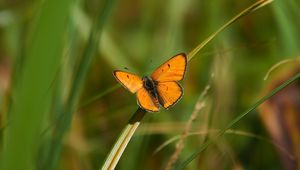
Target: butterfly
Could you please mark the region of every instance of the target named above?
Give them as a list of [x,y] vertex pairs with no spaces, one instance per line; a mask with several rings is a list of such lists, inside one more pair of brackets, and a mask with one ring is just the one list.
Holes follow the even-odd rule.
[[136,93],[137,101],[141,108],[147,111],[154,112],[158,112],[161,106],[166,109],[167,109],[177,103],[183,94],[183,89],[178,81],[183,80],[187,65],[187,57],[183,52],[174,56],[161,65],[149,76],[141,77],[135,74],[124,71],[116,70],[113,73],[116,79],[127,89],[132,93]]

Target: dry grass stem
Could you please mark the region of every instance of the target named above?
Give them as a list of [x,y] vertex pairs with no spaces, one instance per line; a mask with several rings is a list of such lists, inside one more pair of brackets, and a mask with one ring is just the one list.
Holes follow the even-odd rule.
[[282,65],[287,63],[300,61],[300,58],[294,58],[290,59],[286,59],[279,62],[273,65],[268,71],[264,77],[264,80],[267,80],[269,77],[271,73],[272,72],[276,69]]
[[[259,135],[254,134],[250,132],[245,131],[228,129],[225,133],[228,134],[243,136],[257,139],[263,141],[272,145],[283,152],[289,159],[294,160],[295,160],[295,157],[287,150],[279,144],[271,140]],[[181,139],[181,134],[179,137],[179,135],[171,138],[160,145],[153,153],[153,155],[159,152],[167,146],[176,141]],[[217,133],[221,130],[219,129],[210,129],[208,130],[192,132],[189,132],[186,137],[194,136],[197,135],[197,136],[201,135],[205,135],[213,133]]]
[[183,131],[179,140],[176,145],[176,149],[168,161],[165,169],[167,170],[171,170],[174,165],[175,161],[176,162],[184,147],[184,141],[187,137],[191,128],[192,123],[197,117],[197,116],[201,109],[203,109],[205,106],[205,101],[203,100],[204,96],[206,96],[207,93],[210,88],[210,85],[207,85],[204,90],[199,97],[197,101],[194,109]]

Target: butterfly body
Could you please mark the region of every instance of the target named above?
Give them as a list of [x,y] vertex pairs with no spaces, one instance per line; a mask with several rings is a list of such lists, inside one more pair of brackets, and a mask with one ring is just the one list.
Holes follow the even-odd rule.
[[142,78],[143,82],[143,87],[150,93],[151,97],[158,100],[158,95],[156,87],[157,83],[158,82],[156,82],[149,77],[147,76],[145,76]]
[[134,74],[128,72],[115,70],[114,75],[119,82],[132,93],[136,93],[139,106],[145,110],[152,112],[158,112],[161,106],[167,109],[172,106],[179,101],[183,94],[183,89],[177,81],[182,80],[184,76],[186,68],[187,63],[187,59],[185,54],[181,53],[181,54],[176,55],[157,68],[150,76],[145,76],[141,78]]

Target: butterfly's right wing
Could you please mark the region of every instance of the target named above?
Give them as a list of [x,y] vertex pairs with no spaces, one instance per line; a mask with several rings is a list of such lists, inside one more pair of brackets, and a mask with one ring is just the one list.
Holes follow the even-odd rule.
[[145,88],[142,88],[137,91],[137,99],[139,106],[145,110],[152,112],[156,112],[159,111],[159,104],[158,99],[153,98],[150,94]]
[[187,65],[187,58],[185,54],[183,53],[182,53],[175,55],[175,56],[168,60],[160,66],[152,73],[151,78],[156,81],[158,82],[162,82],[177,81],[182,80],[184,76]]
[[131,92],[134,93],[135,93],[140,89],[143,87],[143,83],[142,79],[138,76],[134,74],[127,72],[117,70],[113,72],[113,74],[118,81],[127,89]]
[[158,94],[159,101],[162,106],[167,109],[168,108],[172,106],[177,103],[182,96],[183,94],[183,90],[181,86],[176,82],[158,82],[157,86],[156,86]]

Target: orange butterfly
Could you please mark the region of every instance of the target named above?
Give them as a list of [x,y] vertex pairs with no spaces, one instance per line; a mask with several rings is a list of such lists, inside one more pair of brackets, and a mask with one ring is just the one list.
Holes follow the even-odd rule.
[[139,106],[143,109],[151,112],[155,112],[159,111],[160,105],[166,109],[172,106],[182,97],[183,93],[183,89],[177,81],[182,80],[184,76],[187,64],[187,58],[185,54],[181,52],[181,54],[176,55],[157,68],[151,75],[150,77],[146,76],[142,78],[134,74],[128,72],[116,70],[113,73],[116,79],[126,88],[132,93],[136,93]]

